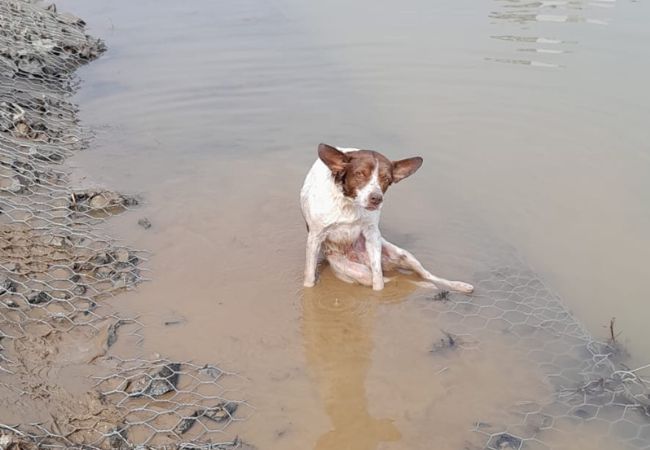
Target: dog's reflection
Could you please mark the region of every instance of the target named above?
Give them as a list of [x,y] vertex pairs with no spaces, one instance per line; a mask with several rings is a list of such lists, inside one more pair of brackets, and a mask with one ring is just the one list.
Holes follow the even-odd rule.
[[377,293],[367,288],[343,283],[334,278],[328,267],[324,272],[317,287],[304,290],[303,306],[304,312],[304,331],[306,354],[312,373],[318,384],[332,428],[319,438],[315,450],[374,450],[382,442],[398,441],[401,435],[390,417],[374,417],[369,414],[365,385],[366,378],[371,362],[373,347],[373,327],[378,303],[397,303],[415,289],[413,284],[406,280],[388,283],[384,291]]

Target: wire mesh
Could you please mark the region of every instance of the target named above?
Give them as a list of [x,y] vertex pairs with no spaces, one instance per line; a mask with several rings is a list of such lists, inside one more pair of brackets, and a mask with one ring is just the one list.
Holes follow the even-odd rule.
[[[23,0],[0,1],[0,395],[0,448],[151,448],[158,447],[231,449],[248,447],[240,439],[227,440],[223,430],[234,422],[244,420],[253,410],[247,403],[227,398],[231,393],[223,381],[238,377],[215,366],[156,359],[123,359],[113,354],[115,341],[131,336],[141,340],[137,317],[126,317],[114,311],[106,300],[144,281],[146,253],[120,244],[98,232],[97,225],[109,217],[137,206],[140,199],[106,189],[73,190],[64,162],[67,157],[87,146],[91,135],[78,124],[77,108],[68,99],[78,84],[73,74],[75,69],[100,55],[105,49],[103,42],[85,34],[83,21],[71,15],[58,13],[53,5],[45,8]],[[66,388],[52,383],[49,374],[51,360],[64,367],[68,355],[83,355],[97,385],[75,398]],[[36,404],[33,410],[46,409],[50,419],[34,422],[21,406],[28,399]],[[80,351],[81,342],[100,342],[93,351]],[[70,341],[74,341],[74,351],[65,354]],[[18,423],[9,423],[4,417],[18,418]]]
[[494,424],[487,418],[477,421],[473,430],[485,439],[478,448],[495,450],[506,449],[544,449],[557,448],[556,439],[560,434],[570,441],[572,437],[577,441],[581,433],[587,433],[611,440],[622,448],[639,449],[650,449],[650,365],[631,370],[624,363],[626,356],[624,349],[615,341],[597,342],[570,313],[557,295],[550,291],[534,272],[520,267],[506,267],[477,275],[476,295],[469,297],[443,293],[430,298],[429,307],[440,316],[441,322],[449,325],[441,342],[434,343],[432,350],[437,354],[455,347],[460,351],[481,351],[481,342],[488,332],[505,339],[510,347],[520,349],[529,363],[539,369],[548,382],[553,398],[543,402],[532,401],[512,406],[512,412],[519,420],[512,423]]

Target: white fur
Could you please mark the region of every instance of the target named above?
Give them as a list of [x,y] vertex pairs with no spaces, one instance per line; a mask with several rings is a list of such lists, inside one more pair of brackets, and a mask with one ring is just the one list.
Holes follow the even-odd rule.
[[[429,282],[444,288],[470,293],[474,287],[465,283],[446,280],[435,276],[426,271],[413,255],[383,239],[379,230],[381,204],[376,210],[368,210],[369,196],[374,192],[382,193],[378,178],[378,165],[376,165],[370,181],[358,191],[354,199],[346,197],[336,183],[330,170],[319,158],[311,168],[306,177],[300,194],[301,208],[308,227],[304,286],[309,287],[314,286],[316,279],[316,271],[323,244],[350,244],[356,242],[363,234],[368,260],[368,265],[347,260],[343,255],[338,254],[330,258],[330,263],[336,275],[345,281],[354,281],[370,285],[376,290],[384,289],[384,280],[382,266],[382,247],[389,262],[398,267],[416,272]],[[344,153],[357,150],[353,148],[337,148]],[[336,251],[336,245],[329,245],[328,251]]]
[[[304,285],[310,287],[315,284],[316,276],[316,268],[322,244],[327,240],[334,242],[353,242],[357,240],[362,232],[367,239],[376,236],[374,244],[379,244],[378,240],[380,236],[378,228],[380,209],[372,211],[365,209],[366,203],[360,203],[359,198],[363,195],[367,201],[369,190],[363,192],[368,186],[364,187],[355,199],[347,198],[336,184],[330,170],[319,158],[313,165],[306,177],[300,194],[302,211],[309,228],[309,233],[307,243],[307,256]],[[373,288],[378,289],[383,288],[383,277],[378,274],[376,282],[373,273]],[[358,150],[353,148],[337,148],[344,152]]]
[[[377,161],[375,161],[375,166],[372,173],[369,181],[363,188],[359,189],[356,196],[354,200],[357,205],[364,208],[370,204],[370,195],[375,194],[382,195],[381,187],[379,181],[379,165]],[[381,207],[381,202],[377,208],[380,209]]]

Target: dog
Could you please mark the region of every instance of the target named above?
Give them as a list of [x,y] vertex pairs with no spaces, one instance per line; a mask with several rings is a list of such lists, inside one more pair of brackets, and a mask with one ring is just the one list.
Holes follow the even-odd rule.
[[390,186],[403,180],[417,171],[424,161],[420,156],[394,161],[375,151],[352,148],[338,148],[321,143],[318,148],[318,158],[306,176],[300,195],[301,207],[308,231],[304,280],[305,288],[315,286],[319,258],[323,255],[338,278],[346,282],[370,286],[375,290],[383,290],[385,282],[383,272],[398,269],[414,272],[438,289],[470,293],[474,290],[471,284],[443,279],[428,272],[411,253],[389,242],[381,236],[378,226],[385,193]]

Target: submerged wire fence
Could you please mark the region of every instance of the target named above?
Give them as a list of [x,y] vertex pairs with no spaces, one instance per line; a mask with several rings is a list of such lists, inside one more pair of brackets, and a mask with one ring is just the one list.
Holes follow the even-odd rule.
[[[434,344],[433,353],[455,349],[480,352],[481,340],[495,334],[513,348],[520,349],[524,360],[546,379],[553,396],[551,401],[533,401],[512,405],[511,415],[519,419],[513,423],[498,424],[486,417],[476,422],[473,429],[484,441],[477,449],[521,449],[586,448],[577,444],[584,433],[622,449],[650,449],[650,365],[630,369],[624,362],[628,356],[614,334],[608,343],[596,341],[564,306],[560,298],[552,292],[536,274],[520,265],[513,267],[504,267],[477,275],[476,294],[470,297],[442,294],[433,297],[428,305],[448,327],[442,340]],[[509,368],[504,367],[504,376],[508,376]]]
[[[247,447],[240,439],[227,439],[223,430],[234,421],[245,420],[253,409],[244,402],[226,398],[231,393],[222,383],[238,376],[211,365],[156,359],[126,359],[114,354],[113,347],[117,340],[140,335],[137,317],[123,317],[105,301],[144,280],[146,253],[120,244],[97,231],[97,225],[109,217],[138,206],[138,198],[105,189],[72,190],[65,159],[88,145],[90,135],[78,123],[76,106],[68,100],[77,86],[73,73],[79,66],[98,57],[105,49],[103,42],[85,34],[83,19],[56,12],[56,6],[42,7],[24,0],[3,0],[0,4],[0,448],[143,448],[155,447],[232,449]],[[52,372],[82,355],[84,359],[72,362],[90,366],[95,385],[84,393],[74,393],[52,380]]]

